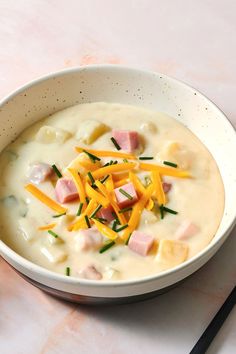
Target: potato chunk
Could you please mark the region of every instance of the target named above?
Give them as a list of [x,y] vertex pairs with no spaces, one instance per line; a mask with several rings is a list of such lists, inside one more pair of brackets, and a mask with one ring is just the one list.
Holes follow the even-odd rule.
[[28,218],[22,217],[23,218],[19,218],[18,225],[18,230],[20,234],[26,241],[30,242],[36,238],[39,234],[39,232],[37,229],[36,224],[37,226],[36,220],[32,218]]
[[106,125],[99,121],[92,119],[87,120],[83,121],[79,124],[79,128],[76,135],[76,138],[86,144],[91,144],[103,134],[109,130],[111,130]]
[[66,173],[66,176],[71,176],[71,175],[68,170],[68,168],[74,169],[82,175],[88,174],[86,173],[89,171],[93,171],[101,167],[101,165],[100,161],[98,161],[92,162],[89,157],[86,153],[82,152],[73,160],[70,163],[66,168],[64,172],[65,175]]
[[38,131],[35,138],[36,140],[37,141],[44,144],[57,143],[63,144],[69,137],[71,137],[71,133],[62,129],[57,127],[47,126],[42,126]]
[[183,262],[187,259],[188,251],[188,246],[182,242],[178,241],[163,239],[161,240],[160,240],[158,252],[156,258],[157,261],[161,263],[170,267],[176,266],[177,265]]
[[65,261],[67,257],[67,253],[61,248],[61,246],[52,245],[47,247],[45,246],[41,247],[40,251],[48,260],[51,263],[56,264]]

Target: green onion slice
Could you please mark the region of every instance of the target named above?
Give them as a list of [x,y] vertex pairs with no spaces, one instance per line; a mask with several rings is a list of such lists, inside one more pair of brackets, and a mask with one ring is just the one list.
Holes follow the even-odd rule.
[[115,243],[116,242],[112,241],[108,243],[103,246],[99,251],[99,253],[102,253],[106,251],[114,245]]
[[52,167],[54,171],[58,177],[59,178],[63,177],[62,176],[61,172],[59,170],[55,164],[53,164]]
[[125,196],[130,200],[131,200],[134,198],[123,189],[121,187],[119,190],[120,194],[121,193]]
[[54,237],[57,238],[60,236],[51,230],[48,230],[48,233]]
[[121,148],[114,137],[111,137],[111,140],[115,146],[117,150],[121,150]]
[[167,161],[163,161],[163,164],[176,168],[179,166],[175,163]]

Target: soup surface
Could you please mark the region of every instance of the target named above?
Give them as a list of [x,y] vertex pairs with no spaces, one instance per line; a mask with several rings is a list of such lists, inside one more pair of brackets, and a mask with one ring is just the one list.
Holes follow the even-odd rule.
[[220,174],[215,161],[207,149],[192,132],[179,122],[162,113],[155,112],[132,106],[99,102],[74,106],[56,113],[42,120],[28,128],[11,144],[0,155],[1,174],[0,185],[0,224],[2,240],[19,254],[38,265],[59,273],[80,278],[103,280],[121,280],[138,278],[156,274],[179,264],[192,257],[207,246],[214,236],[221,220],[224,206],[224,189]]

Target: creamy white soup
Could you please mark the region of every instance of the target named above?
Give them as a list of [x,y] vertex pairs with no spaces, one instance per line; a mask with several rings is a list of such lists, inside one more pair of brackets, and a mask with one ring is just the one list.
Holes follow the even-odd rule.
[[1,239],[14,250],[27,259],[41,266],[64,275],[87,279],[106,280],[121,280],[139,278],[156,274],[176,266],[191,258],[207,246],[214,236],[221,220],[224,206],[224,190],[222,180],[216,163],[210,153],[194,134],[182,124],[164,114],[132,106],[99,102],[74,106],[56,113],[42,120],[28,128],[11,144],[0,155],[1,174],[0,185],[0,217]]

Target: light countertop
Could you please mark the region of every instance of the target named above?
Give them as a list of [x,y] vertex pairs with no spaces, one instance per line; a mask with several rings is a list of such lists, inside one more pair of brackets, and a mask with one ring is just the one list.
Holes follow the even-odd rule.
[[[195,87],[205,94],[223,110],[236,127],[236,107],[235,103],[236,83],[236,27],[235,22],[236,4],[234,0],[99,0],[0,0],[0,93],[1,97],[28,81],[49,72],[73,66],[95,63],[113,63],[145,68],[171,75]],[[235,228],[222,248],[204,267],[175,289],[157,298],[132,305],[93,307],[64,303],[45,294],[24,281],[0,258],[0,354],[7,354],[129,354],[187,354],[235,285],[236,279],[236,232]],[[236,308],[234,308],[208,351],[209,354],[234,354],[236,346]]]

